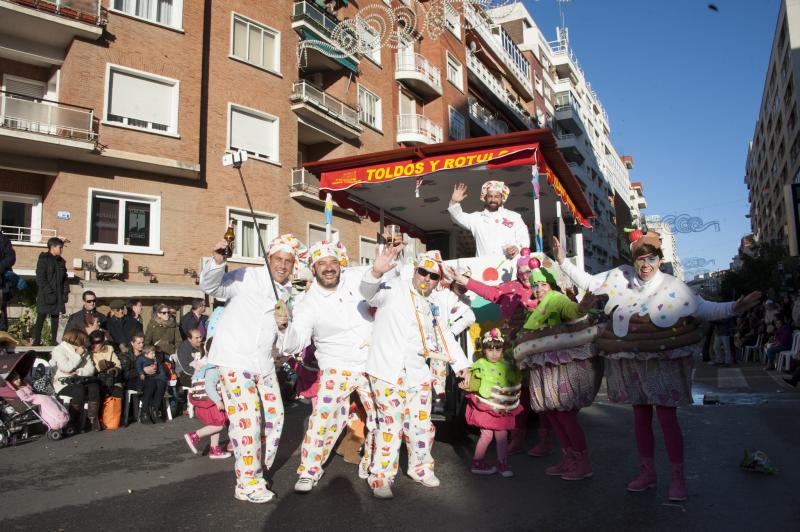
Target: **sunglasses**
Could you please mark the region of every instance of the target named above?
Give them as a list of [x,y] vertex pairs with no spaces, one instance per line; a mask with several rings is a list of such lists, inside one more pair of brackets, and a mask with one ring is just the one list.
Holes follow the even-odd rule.
[[157,314],[162,315],[170,314],[169,313],[169,311],[160,311],[158,312],[157,313]]
[[425,269],[420,267],[421,268],[417,268],[417,274],[423,277],[427,277],[431,279],[433,281],[437,281],[441,279],[441,275],[437,273],[431,272]]
[[95,304],[96,302],[96,300],[94,299],[90,300],[84,300],[85,303]]

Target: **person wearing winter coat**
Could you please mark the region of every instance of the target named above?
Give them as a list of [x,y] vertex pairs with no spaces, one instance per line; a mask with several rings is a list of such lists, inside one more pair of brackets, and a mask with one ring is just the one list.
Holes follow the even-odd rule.
[[158,305],[156,315],[149,321],[145,334],[145,344],[155,346],[158,351],[168,356],[176,353],[178,347],[182,341],[179,328],[174,318],[171,317],[168,306],[163,304]]
[[0,231],[0,331],[6,331],[8,326],[7,313],[7,303],[12,294],[12,290],[6,281],[6,273],[10,272],[16,261],[16,255],[10,239]]
[[[50,364],[56,370],[53,376],[53,386],[57,395],[70,397],[69,413],[77,433],[82,429],[79,422],[83,409],[84,402],[87,402],[87,415],[94,429],[100,430],[98,415],[100,395],[99,390],[99,384],[95,381],[85,382],[81,379],[71,382],[71,377],[91,377],[95,375],[96,370],[90,354],[86,352],[87,337],[85,333],[76,329],[65,332],[61,343],[54,348],[51,354]],[[65,383],[62,379],[67,379]]]
[[49,315],[51,326],[51,344],[56,345],[59,314],[65,313],[65,306],[68,299],[69,289],[67,278],[66,263],[62,257],[64,242],[55,236],[47,241],[48,251],[40,253],[36,269],[36,279],[38,288],[36,301],[37,311],[37,317],[33,331],[33,345],[40,345],[42,329],[45,318]]

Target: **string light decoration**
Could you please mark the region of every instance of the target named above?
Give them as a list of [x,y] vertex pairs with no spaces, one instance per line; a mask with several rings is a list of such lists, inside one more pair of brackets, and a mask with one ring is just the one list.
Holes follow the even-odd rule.
[[[333,59],[355,58],[360,55],[367,55],[381,48],[397,49],[419,36],[426,36],[432,40],[437,40],[447,28],[447,13],[454,10],[457,5],[464,6],[468,5],[476,11],[504,8],[501,12],[494,11],[499,18],[509,15],[514,6],[516,0],[433,0],[424,4],[417,0],[406,0],[405,4],[395,8],[382,4],[371,4],[358,9],[354,17],[338,22],[331,33],[330,42],[314,39],[307,39],[299,42],[297,52],[299,65],[306,65],[308,50],[315,50]],[[476,29],[479,25],[468,23],[465,19],[462,25],[464,29]],[[482,17],[475,17],[482,21],[480,26],[492,23],[488,16]]]

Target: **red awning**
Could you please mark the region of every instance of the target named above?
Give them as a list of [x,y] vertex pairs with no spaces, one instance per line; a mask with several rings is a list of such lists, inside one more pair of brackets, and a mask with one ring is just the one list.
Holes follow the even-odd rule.
[[[560,152],[551,131],[547,128],[487,137],[482,137],[380,152],[303,164],[305,168],[319,177],[321,185],[320,197],[324,198],[326,192],[334,192],[334,198],[340,206],[353,209],[376,220],[377,213],[352,196],[362,187],[370,187],[404,178],[418,178],[435,179],[438,173],[455,170],[475,170],[530,166],[537,162],[541,182],[546,179],[574,216],[577,222],[587,227],[592,227],[587,220],[594,215],[577,179],[572,173]],[[390,216],[399,221],[398,216]]]

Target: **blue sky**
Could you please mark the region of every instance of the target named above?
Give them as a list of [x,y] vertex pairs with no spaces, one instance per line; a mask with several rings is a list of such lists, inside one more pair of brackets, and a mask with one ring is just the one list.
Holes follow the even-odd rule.
[[[688,214],[721,224],[719,233],[710,228],[703,232],[676,235],[680,259],[699,257],[716,261],[711,270],[727,268],[742,235],[750,231],[746,185],[743,181],[746,152],[758,114],[780,0],[712,0],[718,11],[709,10],[707,0],[575,0],[562,5],[570,35],[570,42],[580,64],[609,114],[612,139],[619,153],[633,155],[635,166],[630,179],[642,182],[648,204],[645,214]],[[557,0],[523,0],[547,40],[554,40],[559,17]]]

